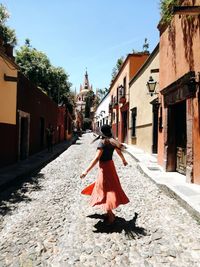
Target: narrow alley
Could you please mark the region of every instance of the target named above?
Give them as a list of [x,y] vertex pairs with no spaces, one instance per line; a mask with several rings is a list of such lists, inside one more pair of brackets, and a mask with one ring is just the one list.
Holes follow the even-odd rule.
[[105,266],[158,267],[162,266],[177,267],[200,267],[200,225],[173,199],[164,194],[158,187],[137,169],[137,164],[131,156],[124,154],[129,164],[124,168],[119,157],[115,154],[114,159],[122,186],[131,202],[116,209],[117,219],[113,225],[109,226],[104,223],[102,210],[88,206],[88,198],[80,193],[83,188],[95,179],[97,172],[96,166],[83,181],[78,177],[91,160],[96,150],[97,143],[90,144],[94,137],[91,132],[83,136],[56,159],[47,165],[35,176],[30,178],[30,182],[26,181],[19,190],[10,189],[0,194],[0,267],[12,267],[47,266],[60,267],[76,266],[98,267]]

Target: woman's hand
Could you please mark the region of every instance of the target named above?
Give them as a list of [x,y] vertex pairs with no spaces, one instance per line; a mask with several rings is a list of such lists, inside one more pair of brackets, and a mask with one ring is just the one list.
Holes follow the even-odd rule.
[[84,171],[80,176],[81,179],[85,177],[86,176],[88,172],[86,171]]
[[128,165],[128,162],[125,160],[123,160],[123,165],[126,166]]

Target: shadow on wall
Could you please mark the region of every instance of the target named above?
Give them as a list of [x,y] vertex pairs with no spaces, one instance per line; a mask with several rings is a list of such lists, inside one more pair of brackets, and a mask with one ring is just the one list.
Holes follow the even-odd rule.
[[200,34],[200,16],[196,17],[197,16],[191,16],[187,15],[189,16],[183,16],[181,20],[181,24],[183,32],[183,37],[185,52],[185,57],[189,65],[190,69],[190,70],[194,70],[194,59],[193,40],[195,36],[195,35]]

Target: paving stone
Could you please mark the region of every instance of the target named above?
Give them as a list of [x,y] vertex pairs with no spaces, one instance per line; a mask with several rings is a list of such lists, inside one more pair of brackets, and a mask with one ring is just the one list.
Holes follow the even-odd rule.
[[[96,151],[96,143],[90,144],[93,139],[93,134],[88,134],[79,139],[78,145],[73,145],[56,159],[44,167],[37,175],[30,177],[33,183],[25,182],[21,189],[16,189],[10,199],[6,199],[0,204],[5,206],[12,211],[0,216],[0,266],[6,267],[15,266],[19,263],[23,266],[62,267],[68,266],[79,267],[85,266],[114,267],[122,266],[141,267],[199,267],[200,257],[200,225],[173,199],[166,195],[153,183],[138,170],[137,163],[129,155],[125,155],[129,164],[125,169],[116,154],[114,159],[123,189],[131,200],[128,204],[117,208],[115,212],[119,220],[118,227],[109,230],[104,223],[101,216],[104,212],[89,206],[87,197],[80,194],[81,190],[96,179],[97,167],[92,170],[84,180],[79,179],[80,174],[90,162]],[[135,219],[135,211],[139,215]],[[44,179],[39,179],[40,175]]]

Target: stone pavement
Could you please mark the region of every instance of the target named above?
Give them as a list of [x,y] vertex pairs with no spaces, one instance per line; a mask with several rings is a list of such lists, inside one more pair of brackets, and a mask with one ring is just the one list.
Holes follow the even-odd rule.
[[23,178],[27,177],[29,175],[33,174],[34,172],[37,173],[41,168],[54,159],[58,156],[64,151],[73,143],[76,141],[77,137],[72,137],[72,139],[67,141],[64,141],[58,144],[54,145],[53,150],[52,152],[48,152],[47,149],[44,150],[31,156],[27,159],[19,162],[15,164],[7,166],[3,168],[0,168],[0,191],[4,188],[5,188],[11,184],[17,182]]
[[27,178],[25,182],[19,187],[10,188],[0,193],[0,267],[29,267],[39,266],[66,267],[70,266],[79,267],[128,267],[200,267],[200,225],[185,209],[180,206],[176,200],[166,194],[138,169],[138,164],[129,154],[125,155],[129,165],[124,167],[120,159],[115,153],[114,160],[120,179],[123,188],[130,200],[129,204],[118,207],[115,211],[117,218],[114,224],[110,226],[105,223],[102,210],[88,206],[88,197],[80,194],[81,190],[87,185],[95,180],[97,172],[96,166],[83,181],[79,178],[80,174],[90,162],[95,153],[97,144],[90,144],[94,137],[90,133],[85,135],[54,160],[41,169],[38,173]]
[[186,176],[178,173],[179,172],[165,172],[161,166],[157,164],[157,158],[153,155],[151,155],[138,148],[135,146],[126,145],[127,149],[125,150],[138,162],[138,166],[142,172],[146,175],[161,188],[166,192],[171,195],[178,200],[180,204],[190,212],[196,219],[200,221],[200,185],[195,184],[186,182]]

